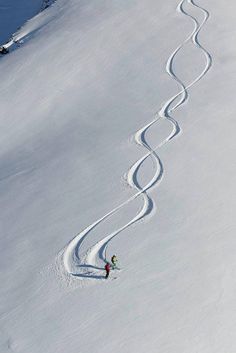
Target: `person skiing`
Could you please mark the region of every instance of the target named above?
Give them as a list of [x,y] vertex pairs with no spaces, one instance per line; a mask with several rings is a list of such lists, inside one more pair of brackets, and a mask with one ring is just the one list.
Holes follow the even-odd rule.
[[105,266],[105,269],[106,273],[105,278],[107,279],[109,276],[111,268],[111,266],[109,262],[107,262]]
[[118,262],[116,255],[113,255],[111,258],[112,267],[114,270],[117,266],[117,260]]

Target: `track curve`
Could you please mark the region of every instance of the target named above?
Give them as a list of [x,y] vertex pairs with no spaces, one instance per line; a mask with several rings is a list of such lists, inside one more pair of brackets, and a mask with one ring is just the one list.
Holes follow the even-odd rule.
[[[113,238],[133,224],[144,218],[154,210],[154,202],[148,194],[148,191],[156,185],[162,180],[164,172],[164,168],[160,158],[157,153],[158,149],[180,134],[181,129],[178,123],[171,114],[188,100],[188,90],[204,77],[209,70],[212,64],[212,59],[209,53],[200,43],[198,37],[199,33],[209,17],[209,12],[194,2],[194,0],[182,0],[177,7],[178,12],[188,17],[192,20],[194,27],[191,33],[186,38],[173,52],[168,59],[166,65],[166,72],[172,79],[176,81],[180,89],[178,93],[168,99],[155,116],[154,119],[135,133],[134,138],[135,142],[148,152],[132,165],[127,174],[127,184],[137,192],[133,196],[128,199],[91,224],[73,238],[63,250],[63,264],[67,274],[79,277],[96,278],[94,275],[101,269],[97,263],[107,261],[106,254],[108,245]],[[120,210],[131,202],[142,196],[143,204],[141,210],[128,222],[108,235],[88,249],[86,255],[82,258],[80,254],[80,249],[82,244],[85,239],[94,228]],[[203,52],[206,62],[203,71],[186,86],[177,76],[173,68],[174,59],[186,43],[191,42],[199,49]],[[145,135],[148,130],[155,124],[164,119],[172,125],[172,132],[156,147],[152,148],[147,141]],[[137,176],[139,170],[142,165],[148,158],[152,158],[155,166],[155,171],[153,176],[149,182],[143,187],[139,185]],[[187,3],[201,11],[205,15],[201,23],[184,9],[184,4],[188,4]],[[89,267],[93,272],[92,277],[90,271],[87,276],[85,271]],[[80,271],[78,274],[78,267]]]

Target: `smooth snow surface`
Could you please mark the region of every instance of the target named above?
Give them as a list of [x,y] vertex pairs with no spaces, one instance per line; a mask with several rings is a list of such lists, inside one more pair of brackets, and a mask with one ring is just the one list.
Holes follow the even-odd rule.
[[[236,105],[234,97],[236,51],[231,42],[236,33],[234,14],[236,7],[232,0],[226,4],[198,0],[96,1],[58,0],[54,4],[25,23],[14,35],[8,45],[11,54],[0,57],[1,78],[0,93],[1,114],[0,123],[1,280],[0,297],[0,352],[45,353],[137,352],[182,353],[235,353],[236,343],[234,328],[236,324],[235,303],[235,223],[234,218],[235,200],[234,191],[235,111]],[[116,253],[121,271],[112,271],[109,280],[104,280],[104,264]],[[6,20],[3,38],[15,32],[10,20]],[[20,25],[29,17],[23,4],[24,14],[16,17]],[[32,1],[32,14],[43,5]]]

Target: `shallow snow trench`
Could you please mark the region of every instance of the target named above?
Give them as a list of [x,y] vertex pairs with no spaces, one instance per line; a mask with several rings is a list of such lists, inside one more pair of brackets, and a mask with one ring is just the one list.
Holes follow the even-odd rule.
[[[71,276],[82,279],[101,279],[104,264],[107,260],[107,248],[112,239],[127,228],[155,211],[154,202],[148,194],[148,191],[155,186],[162,180],[164,172],[164,167],[157,153],[159,149],[181,133],[181,128],[172,115],[175,110],[186,102],[188,98],[188,90],[206,75],[212,64],[212,60],[210,55],[206,49],[202,46],[198,39],[199,33],[209,17],[209,12],[197,4],[192,0],[182,0],[176,10],[182,15],[188,16],[192,20],[194,27],[192,32],[187,37],[173,52],[168,59],[166,65],[166,71],[170,77],[178,83],[180,89],[178,93],[168,99],[157,114],[155,115],[154,119],[137,131],[134,136],[135,142],[147,151],[145,154],[131,166],[127,173],[127,182],[135,191],[134,195],[113,209],[78,233],[58,255],[57,261],[61,262],[61,266],[62,271],[66,277]],[[142,198],[142,208],[135,216],[122,226],[112,232],[96,243],[88,248],[83,254],[81,250],[82,243],[99,224],[107,220],[137,198]],[[205,67],[197,76],[192,79],[192,82],[186,85],[176,76],[173,66],[174,60],[183,47],[187,42],[192,42],[194,46],[201,50],[205,61]],[[151,146],[146,139],[146,133],[153,125],[165,119],[172,125],[172,132],[160,143],[156,146]],[[155,166],[155,171],[153,176],[146,185],[141,186],[138,181],[138,174],[141,167],[148,158],[152,159]],[[187,3],[203,14],[203,21],[199,21],[184,9],[184,5]]]

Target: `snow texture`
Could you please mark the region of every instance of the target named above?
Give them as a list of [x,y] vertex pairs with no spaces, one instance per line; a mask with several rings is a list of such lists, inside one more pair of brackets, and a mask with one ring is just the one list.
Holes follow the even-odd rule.
[[[1,15],[5,20],[1,40],[10,52],[0,58],[1,77],[0,90],[0,181],[1,225],[0,352],[73,353],[143,352],[176,353],[234,353],[236,348],[234,329],[236,322],[234,296],[235,288],[235,194],[234,177],[236,169],[233,159],[235,148],[234,89],[235,85],[234,64],[236,53],[231,41],[236,31],[233,15],[236,7],[232,0],[226,5],[208,0],[156,1],[93,1],[57,0],[54,4],[23,0],[7,6],[0,0]],[[104,266],[114,253],[122,270],[111,271],[110,279],[105,280]],[[14,19],[4,16],[3,11]]]

